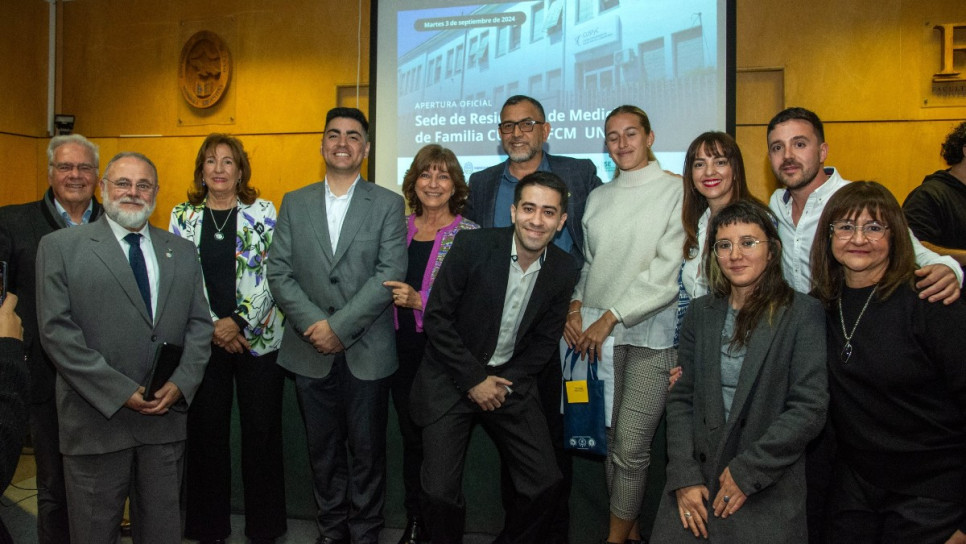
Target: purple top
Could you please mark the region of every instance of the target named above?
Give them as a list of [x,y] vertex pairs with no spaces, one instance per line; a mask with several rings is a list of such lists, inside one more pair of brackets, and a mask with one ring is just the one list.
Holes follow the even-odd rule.
[[[423,308],[425,309],[432,285],[446,255],[452,245],[456,235],[459,231],[476,229],[480,226],[458,214],[451,223],[437,231],[433,246],[421,284],[419,292]],[[407,242],[407,247],[412,241],[417,231],[414,220],[416,215],[408,215]],[[413,310],[417,333],[423,331],[422,311]],[[397,309],[394,307],[394,320],[397,331],[399,327]]]

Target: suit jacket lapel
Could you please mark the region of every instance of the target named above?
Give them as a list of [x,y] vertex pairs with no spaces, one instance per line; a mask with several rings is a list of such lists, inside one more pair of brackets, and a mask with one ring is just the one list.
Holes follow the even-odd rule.
[[372,201],[371,193],[372,187],[368,182],[360,178],[357,182],[344,219],[333,261],[338,262],[346,252],[352,241],[368,217]]
[[144,320],[150,324],[152,321],[148,314],[132,271],[127,255],[114,235],[105,217],[94,224],[98,227],[92,232],[93,252],[101,260],[116,279],[133,304],[141,314]]
[[[172,291],[175,274],[174,272],[175,260],[174,249],[163,244],[161,238],[158,234],[159,230],[151,225],[152,233],[152,244],[158,266],[158,288],[156,308],[154,313],[155,323],[159,321],[159,316],[162,315],[166,300]],[[185,285],[184,295],[190,296],[190,287]]]
[[505,164],[503,169],[499,169],[495,176],[494,183],[484,183],[476,188],[482,192],[483,211],[488,209],[489,213],[485,213],[478,219],[486,219],[489,224],[481,224],[481,227],[487,228],[494,227],[494,220],[496,212],[496,199],[500,184],[502,183],[502,176],[505,168]]
[[706,316],[709,333],[701,346],[701,351],[695,353],[695,357],[700,357],[703,362],[702,371],[705,377],[703,382],[707,390],[699,393],[710,400],[707,408],[708,418],[706,423],[708,430],[718,437],[725,426],[724,408],[721,390],[721,369],[720,365],[721,345],[722,338],[720,332],[723,329],[728,308],[728,299],[710,298],[711,311]]
[[[748,341],[746,354],[742,365],[732,405],[731,414],[735,415],[741,412],[744,405],[748,400],[772,344],[778,325],[784,317],[786,308],[782,307],[773,316],[770,324],[767,316],[762,316],[761,321],[757,324]],[[730,424],[733,425],[736,418],[732,417]]]
[[518,330],[516,340],[517,344],[532,325],[535,318],[542,307],[547,294],[552,291],[551,287],[553,282],[557,279],[548,271],[553,269],[556,255],[551,251],[547,250],[546,258],[537,274],[536,280]]
[[306,213],[293,215],[293,217],[298,217],[302,221],[308,221],[317,238],[319,244],[322,250],[321,253],[327,261],[331,261],[333,257],[333,253],[329,234],[326,207],[324,182],[319,182],[313,187],[313,191],[305,201]]

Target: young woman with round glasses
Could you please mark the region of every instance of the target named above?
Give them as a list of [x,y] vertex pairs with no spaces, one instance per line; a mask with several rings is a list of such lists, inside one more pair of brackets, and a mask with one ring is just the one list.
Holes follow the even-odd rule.
[[699,536],[714,542],[768,542],[797,543],[807,541],[805,509],[805,448],[825,424],[828,396],[825,357],[825,333],[821,305],[812,298],[792,290],[783,278],[781,263],[782,248],[772,213],[759,202],[740,200],[721,209],[710,221],[705,260],[710,294],[692,301],[681,330],[679,360],[684,372],[667,399],[668,451],[667,482],[650,541],[663,543],[692,542]]

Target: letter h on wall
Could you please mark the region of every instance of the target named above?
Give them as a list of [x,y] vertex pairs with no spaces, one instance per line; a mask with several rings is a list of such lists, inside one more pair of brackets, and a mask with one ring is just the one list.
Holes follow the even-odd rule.
[[[964,59],[966,59],[966,43],[961,43],[957,44],[954,39],[956,30],[966,31],[966,23],[947,23],[945,24],[934,25],[934,29],[940,30],[941,40],[941,52],[942,70],[933,76],[933,81],[939,82],[954,81],[966,81],[966,75],[962,69],[956,70],[955,58],[956,52],[961,52]],[[963,65],[966,66],[966,60]]]

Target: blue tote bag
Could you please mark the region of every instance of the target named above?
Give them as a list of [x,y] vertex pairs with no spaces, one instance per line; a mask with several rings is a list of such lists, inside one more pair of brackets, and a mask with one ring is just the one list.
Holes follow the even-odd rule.
[[[571,349],[567,349],[563,362],[564,386],[564,448],[570,450],[603,456],[607,455],[605,415],[604,381],[598,378],[596,357],[591,361],[581,362],[578,353]],[[578,363],[586,368],[584,380],[574,374]]]

